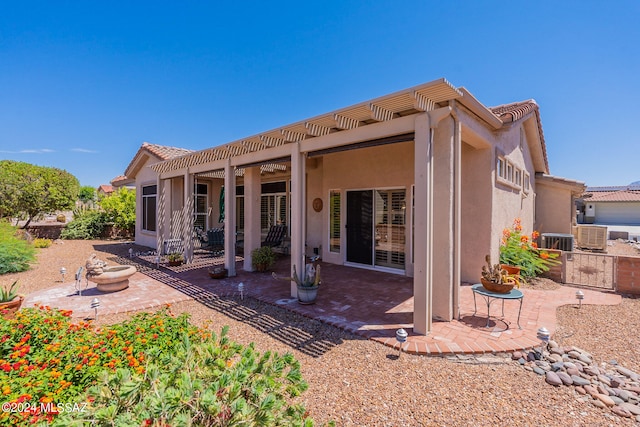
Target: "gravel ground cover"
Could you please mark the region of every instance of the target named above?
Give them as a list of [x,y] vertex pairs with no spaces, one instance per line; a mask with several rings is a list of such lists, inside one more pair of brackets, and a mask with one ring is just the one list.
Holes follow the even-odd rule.
[[[254,342],[259,351],[293,352],[301,363],[304,377],[311,385],[301,398],[313,418],[320,424],[333,420],[340,426],[525,426],[533,425],[584,426],[618,426],[637,425],[634,420],[621,418],[607,411],[579,401],[573,389],[568,387],[555,388],[546,384],[544,378],[526,370],[504,355],[481,357],[438,358],[399,354],[391,349],[324,324],[249,298],[243,301],[245,311],[255,317],[256,322],[247,321],[192,301],[172,305],[174,313],[189,312],[195,324],[218,330],[224,325],[230,325],[229,337],[243,344]],[[604,362],[615,360],[621,365],[640,372],[640,339],[638,335],[640,300],[625,298],[620,306],[602,307],[585,305],[579,310],[573,307],[563,307],[558,310],[560,328],[554,339],[562,345],[574,345],[589,351],[595,359]],[[108,259],[116,248],[124,256],[131,246],[126,243],[98,241],[66,241],[41,250],[32,269],[23,273],[0,276],[0,286],[19,279],[22,293],[28,293],[60,284],[59,268],[64,265],[72,274],[92,252],[102,259]],[[100,323],[118,322],[127,318],[128,314],[101,317]],[[544,280],[532,285],[539,289],[551,289],[559,284]]]

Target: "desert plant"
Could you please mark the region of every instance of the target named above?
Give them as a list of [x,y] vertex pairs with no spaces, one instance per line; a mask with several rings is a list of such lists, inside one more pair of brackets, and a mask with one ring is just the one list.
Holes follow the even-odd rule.
[[79,210],[76,215],[74,211],[74,218],[65,228],[61,233],[61,238],[66,239],[83,239],[87,240],[99,238],[104,230],[106,220],[105,213],[93,210]]
[[251,252],[252,266],[260,271],[262,268],[267,269],[271,268],[275,262],[276,255],[272,248],[268,246],[264,246],[255,249]]
[[498,284],[503,284],[503,278],[507,275],[507,271],[502,268],[500,264],[492,264],[490,255],[486,255],[485,259],[486,263],[482,268],[482,278],[490,282]]
[[182,253],[180,252],[174,252],[167,255],[167,260],[171,262],[182,262],[184,261],[184,257]]
[[31,262],[35,261],[35,248],[28,241],[17,236],[17,229],[6,222],[0,220],[0,274],[11,273],[25,271],[29,268]]
[[46,248],[50,247],[52,243],[52,239],[41,238],[37,238],[33,240],[33,246],[36,248]]
[[293,268],[293,274],[291,277],[285,278],[278,277],[275,272],[272,273],[272,277],[279,280],[291,281],[295,282],[297,286],[306,287],[320,286],[321,280],[320,266],[314,267],[313,264],[307,264],[305,270],[304,276],[300,279],[297,273],[296,269],[296,265],[294,263]]
[[18,295],[18,290],[17,279],[10,287],[6,286],[3,286],[0,290],[0,303],[13,301]]
[[66,221],[66,216],[63,214],[58,214],[56,217],[56,221],[61,223],[65,223]]

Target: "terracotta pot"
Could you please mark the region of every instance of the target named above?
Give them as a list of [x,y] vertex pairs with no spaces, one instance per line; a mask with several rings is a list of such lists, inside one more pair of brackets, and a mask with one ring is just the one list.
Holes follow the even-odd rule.
[[255,267],[256,271],[260,272],[264,272],[267,271],[268,267],[267,268],[267,263],[258,263],[260,264],[255,264]]
[[520,273],[521,268],[517,266],[507,265],[501,264],[501,268],[507,271],[508,274],[513,275],[519,275]]
[[178,261],[180,260],[176,261],[168,261],[168,265],[171,266],[179,266],[184,262],[183,261]]
[[22,296],[18,296],[11,301],[5,302],[0,303],[0,315],[7,319],[13,318],[15,312],[21,307],[24,298]]
[[223,268],[219,268],[217,269],[213,269],[208,271],[209,276],[214,279],[222,279],[226,277],[227,277],[228,271],[227,269]]
[[499,293],[503,293],[505,294],[510,292],[514,287],[516,283],[504,284],[500,284],[493,282],[487,280],[481,277],[481,282],[483,287],[487,290],[491,292]]

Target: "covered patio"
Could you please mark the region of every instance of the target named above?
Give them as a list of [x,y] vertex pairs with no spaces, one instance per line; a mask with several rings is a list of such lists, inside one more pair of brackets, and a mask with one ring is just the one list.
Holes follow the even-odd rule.
[[[263,329],[256,321],[261,318],[260,313],[248,313],[254,309],[246,307],[244,298],[259,300],[348,331],[365,338],[374,340],[393,348],[399,348],[394,334],[398,328],[404,328],[410,335],[402,350],[409,353],[428,355],[479,354],[498,352],[510,352],[536,346],[539,342],[536,337],[537,329],[544,326],[553,334],[556,328],[556,310],[558,306],[576,303],[574,288],[564,286],[552,291],[523,289],[524,297],[520,319],[521,330],[517,325],[518,303],[506,302],[503,316],[496,303],[493,307],[487,328],[486,306],[479,300],[475,317],[472,287],[464,283],[460,289],[460,317],[451,321],[434,322],[432,331],[427,336],[413,332],[413,293],[412,279],[401,275],[321,263],[323,280],[316,304],[303,306],[290,296],[290,287],[287,282],[273,279],[270,273],[247,272],[238,267],[237,276],[218,280],[209,278],[208,271],[211,265],[223,263],[223,258],[210,257],[197,268],[193,265],[176,272],[138,257],[115,256],[110,260],[122,264],[135,264],[139,272],[130,279],[131,287],[123,292],[101,293],[92,288],[81,296],[72,295],[75,291],[73,284],[64,284],[54,289],[31,295],[25,305],[40,304],[72,310],[80,316],[88,316],[87,308],[93,298],[98,297],[101,302],[100,315],[152,308],[167,303],[192,299],[224,312],[257,328]],[[621,297],[615,294],[584,289],[585,304],[619,305]],[[281,277],[288,276],[290,261],[287,256],[281,256],[273,270]],[[239,282],[244,284],[242,294],[238,287]],[[236,262],[240,265],[243,259],[238,258]],[[285,323],[278,328],[288,328]]]

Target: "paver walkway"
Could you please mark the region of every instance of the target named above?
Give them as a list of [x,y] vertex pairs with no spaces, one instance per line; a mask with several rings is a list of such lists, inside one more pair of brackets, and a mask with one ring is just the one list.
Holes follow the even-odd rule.
[[[39,304],[74,310],[74,317],[92,317],[91,300],[98,297],[100,301],[99,315],[145,309],[191,299],[207,303],[215,299],[225,299],[235,304],[242,304],[238,283],[244,284],[242,297],[247,296],[264,301],[341,328],[391,347],[398,348],[394,331],[403,327],[410,335],[402,350],[411,353],[433,355],[509,352],[533,347],[540,344],[536,337],[538,328],[544,326],[553,334],[557,327],[556,308],[567,304],[576,305],[575,288],[563,286],[553,291],[523,289],[524,297],[519,330],[516,323],[519,303],[515,301],[505,301],[504,318],[493,317],[501,313],[499,300],[493,303],[489,325],[487,329],[486,304],[480,297],[477,301],[478,313],[474,316],[473,294],[469,285],[460,286],[460,317],[450,322],[433,321],[431,333],[426,336],[414,334],[412,330],[413,301],[412,279],[404,276],[333,265],[323,265],[322,275],[323,279],[316,305],[302,305],[290,296],[290,287],[287,282],[273,279],[269,273],[244,272],[238,262],[236,277],[217,280],[209,278],[206,267],[184,268],[177,272],[148,263],[142,259],[114,258],[116,262],[136,265],[140,271],[131,278],[129,289],[113,293],[103,293],[96,290],[93,284],[78,297],[73,283],[67,283],[27,296],[23,307]],[[613,305],[621,302],[621,295],[593,290],[583,289],[585,296],[583,304]],[[278,261],[274,269],[282,276],[288,275],[289,259],[285,258]],[[221,263],[220,259],[212,259],[209,264]]]

